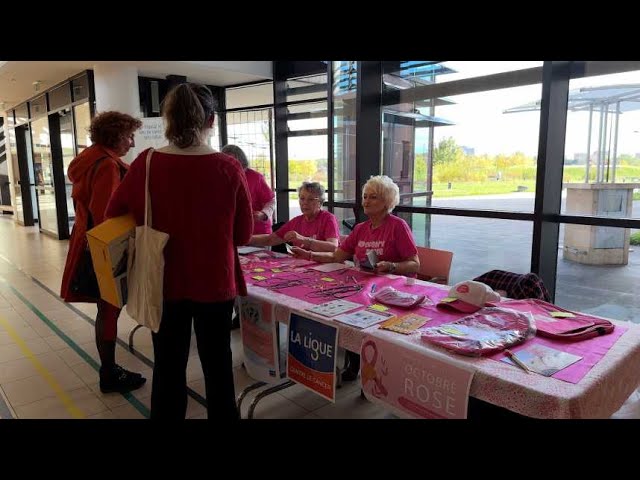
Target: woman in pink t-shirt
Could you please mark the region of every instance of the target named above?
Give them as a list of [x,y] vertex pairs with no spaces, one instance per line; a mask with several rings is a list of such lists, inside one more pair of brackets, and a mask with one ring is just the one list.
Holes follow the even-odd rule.
[[290,220],[276,231],[270,234],[253,234],[249,246],[274,246],[287,242],[299,247],[318,252],[333,252],[338,245],[339,231],[336,217],[328,211],[322,210],[322,205],[325,199],[325,188],[317,182],[303,182],[298,191],[300,207],[302,214]]
[[252,205],[252,212],[254,221],[253,234],[270,234],[272,231],[272,220],[275,207],[275,195],[273,191],[267,183],[263,175],[249,167],[249,163],[246,155],[241,148],[235,145],[230,144],[223,147],[221,152],[234,157],[241,165],[244,170],[251,197]]
[[[404,220],[390,214],[399,202],[399,188],[389,176],[372,176],[364,186],[362,198],[363,209],[369,219],[357,225],[351,233],[333,253],[317,253],[305,249],[293,247],[294,255],[321,263],[342,262],[352,258],[362,265],[366,264],[372,258],[377,258],[377,263],[373,267],[377,273],[391,273],[415,277],[420,267],[417,249],[410,228]],[[347,351],[346,356],[347,367],[342,376],[343,381],[356,380],[360,363],[359,354]],[[369,252],[375,252],[374,256]]]

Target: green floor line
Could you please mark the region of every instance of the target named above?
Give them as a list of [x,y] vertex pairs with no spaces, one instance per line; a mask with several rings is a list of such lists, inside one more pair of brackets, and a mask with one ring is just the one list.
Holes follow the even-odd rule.
[[[100,367],[97,361],[81,348],[28,300],[17,290],[7,282],[7,280],[0,276],[0,282],[4,283],[7,288],[13,293],[37,316],[60,338],[93,368],[98,372]],[[149,409],[129,392],[122,394],[124,398],[146,418],[149,418],[150,414]]]
[[[43,283],[17,266],[2,254],[0,254],[0,259],[4,260],[8,265],[18,271],[48,293],[63,305],[75,313],[89,323],[90,325],[95,326],[95,321],[84,312],[75,307],[74,305],[66,302],[58,295]],[[127,343],[118,337],[116,342],[125,349],[130,351],[133,355],[147,365],[148,367],[153,368],[153,362],[143,354],[134,348],[130,350]],[[190,387],[187,387],[187,392],[189,396],[206,408],[207,405],[206,398],[201,395]]]

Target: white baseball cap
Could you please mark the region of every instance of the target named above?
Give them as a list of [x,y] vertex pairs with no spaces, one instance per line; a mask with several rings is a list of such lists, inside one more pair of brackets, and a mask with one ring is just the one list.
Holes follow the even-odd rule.
[[499,294],[486,284],[480,282],[468,280],[455,284],[449,291],[449,295],[438,303],[438,307],[448,307],[466,313],[472,313],[477,311],[490,302],[499,302],[501,298]]

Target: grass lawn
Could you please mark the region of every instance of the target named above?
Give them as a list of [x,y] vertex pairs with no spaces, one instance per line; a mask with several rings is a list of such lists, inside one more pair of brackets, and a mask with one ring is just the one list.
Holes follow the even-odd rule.
[[519,186],[527,187],[527,192],[535,192],[535,181],[524,181],[520,182],[504,181],[492,181],[483,183],[474,183],[452,182],[450,190],[447,183],[433,185],[434,196],[440,198],[449,197],[477,195],[503,194],[517,192]]

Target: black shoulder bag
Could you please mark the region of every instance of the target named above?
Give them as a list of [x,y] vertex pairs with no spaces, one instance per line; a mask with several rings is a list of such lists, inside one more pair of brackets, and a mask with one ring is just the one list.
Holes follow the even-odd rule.
[[[97,279],[93,265],[90,251],[87,239],[85,233],[84,246],[73,277],[70,284],[70,289],[76,295],[91,298],[96,300],[100,298],[100,294]],[[88,205],[87,204],[88,217],[86,231],[88,231],[94,227],[94,223],[92,215]],[[95,162],[92,172],[92,176],[90,184],[93,190],[93,181],[98,164],[107,157],[102,157]]]

